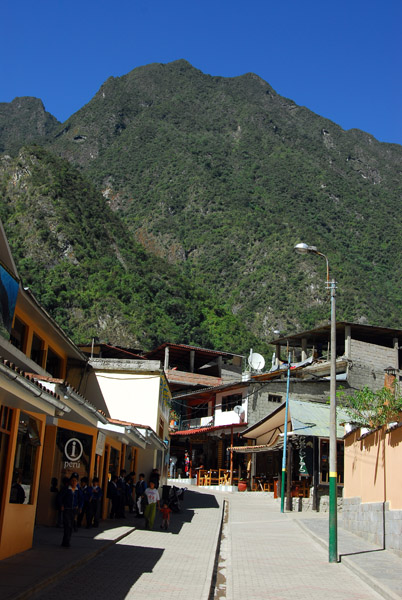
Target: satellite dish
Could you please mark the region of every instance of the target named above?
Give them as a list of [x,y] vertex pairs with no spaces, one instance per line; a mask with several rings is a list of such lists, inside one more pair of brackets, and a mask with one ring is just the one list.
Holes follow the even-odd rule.
[[257,353],[250,353],[250,355],[248,359],[248,362],[250,366],[253,370],[260,371],[264,368],[265,364],[265,360],[261,354]]
[[235,409],[233,409],[236,414],[240,416],[241,414],[245,412],[243,407],[240,405],[238,405],[233,408]]

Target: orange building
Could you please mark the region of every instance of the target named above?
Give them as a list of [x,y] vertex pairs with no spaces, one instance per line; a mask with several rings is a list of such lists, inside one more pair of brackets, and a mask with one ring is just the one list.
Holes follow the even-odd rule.
[[[81,476],[98,476],[105,490],[111,473],[118,473],[121,468],[134,470],[137,448],[146,448],[147,443],[144,436],[134,428],[110,423],[106,406],[98,396],[96,407],[76,390],[88,360],[37,301],[29,290],[23,287],[11,254],[4,231],[0,222],[0,560],[28,549],[32,546],[35,524],[54,525],[57,519],[55,500],[63,478],[76,472]],[[103,507],[103,517],[107,514],[106,497]]]

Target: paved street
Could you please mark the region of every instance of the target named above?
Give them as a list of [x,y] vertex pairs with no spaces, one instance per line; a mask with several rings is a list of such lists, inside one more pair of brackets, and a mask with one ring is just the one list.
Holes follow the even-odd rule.
[[228,562],[226,582],[226,599],[237,600],[246,597],[253,600],[304,600],[373,600],[381,597],[342,564],[329,564],[327,552],[302,530],[291,516],[280,514],[278,504],[264,494],[233,494],[230,499],[228,524],[224,527],[224,534],[227,538]]
[[[69,600],[77,595],[104,600],[121,600],[145,597],[149,600],[173,599],[210,600],[292,600],[297,599],[320,600],[373,600],[383,598],[394,600],[402,597],[401,559],[391,553],[373,548],[347,532],[340,532],[339,550],[350,555],[342,557],[343,563],[329,564],[327,551],[314,538],[325,538],[329,516],[309,513],[280,514],[278,504],[265,493],[224,494],[192,489],[186,492],[182,513],[172,515],[170,532],[161,531],[159,516],[153,532],[144,530],[141,520],[135,519],[101,534],[106,539],[123,532],[123,538],[104,547],[100,554],[76,568],[77,561],[71,571],[32,596],[28,586],[13,597],[4,594],[14,583],[7,575],[11,568],[14,578],[20,571],[27,579],[34,574],[35,564],[47,562],[51,572],[59,572],[75,551],[84,560],[91,547],[90,540],[83,530],[74,536],[71,551],[59,547],[60,530],[47,529],[41,536],[50,536],[46,548],[29,551],[10,560],[0,572],[0,598],[56,600]],[[223,509],[224,515],[219,560],[214,572],[216,550]],[[361,578],[345,566],[346,560],[356,561]],[[133,520],[139,528],[132,530]],[[91,543],[100,545],[95,537]],[[374,583],[381,596],[373,588]]]
[[[47,588],[34,597],[46,600],[61,600],[75,598],[78,590],[81,597],[111,600],[142,598],[149,600],[174,599],[208,599],[210,588],[222,511],[222,497],[188,491],[185,495],[185,508],[182,513],[172,515],[170,530],[166,532],[160,529],[160,516],[156,519],[154,531],[144,530],[142,520],[137,520],[138,526],[142,528],[133,532],[80,569],[71,573],[55,585]],[[77,543],[73,537],[72,544]]]

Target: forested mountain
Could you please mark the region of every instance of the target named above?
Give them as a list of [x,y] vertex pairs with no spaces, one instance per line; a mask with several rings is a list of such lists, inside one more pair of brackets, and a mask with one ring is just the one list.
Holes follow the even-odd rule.
[[[124,313],[122,329],[138,337],[150,335],[154,341],[180,339],[180,329],[186,332],[182,341],[223,345],[234,351],[244,350],[246,328],[265,342],[276,328],[282,331],[308,328],[328,318],[329,308],[324,284],[325,264],[318,256],[298,257],[292,249],[297,242],[306,241],[327,254],[338,285],[338,318],[402,327],[399,248],[402,240],[402,226],[398,214],[401,192],[402,147],[378,142],[369,134],[356,130],[348,131],[279,95],[255,74],[226,78],[205,75],[185,61],[140,67],[123,77],[108,79],[91,101],[63,124],[48,120],[39,140],[29,118],[13,121],[13,139],[40,142],[48,152],[34,151],[38,161],[50,165],[59,155],[80,170],[57,167],[79,181],[63,214],[54,216],[54,227],[73,249],[79,245],[93,280],[98,279],[96,261],[105,249],[87,242],[93,219],[99,230],[121,229],[128,253],[142,252],[148,267],[137,274],[145,293],[157,264],[163,270],[180,315],[189,314],[187,330],[177,318],[174,332],[145,316],[141,302],[128,305],[123,290],[108,294],[110,311],[116,308],[116,324]],[[49,227],[42,230],[40,243],[50,255],[43,277],[52,301],[37,282],[34,287],[50,311],[64,311],[53,273],[64,261],[59,247],[52,256]],[[11,200],[12,162],[20,158],[6,159],[6,200],[3,204],[7,232],[19,256],[19,269],[24,269],[23,229],[11,227],[21,190]],[[41,193],[31,177],[26,211],[31,220],[48,224],[49,216],[41,213]],[[16,144],[11,144],[4,107],[0,114],[0,148],[16,157]],[[101,303],[101,287],[96,298],[89,293],[86,314],[92,313],[91,332],[100,328],[94,317]],[[195,324],[209,301],[214,315],[200,332]],[[75,271],[70,276],[76,290],[99,288],[76,277]],[[76,321],[71,320],[71,331],[85,330],[85,317]],[[66,226],[73,209],[78,211],[70,228]],[[225,332],[225,337],[212,335],[216,326]],[[80,216],[83,209],[87,214],[86,221]],[[62,194],[66,182],[59,182]],[[95,188],[103,193],[102,202]],[[158,286],[151,287],[150,298]],[[110,234],[116,244],[117,234]],[[216,313],[221,306],[222,317]]]

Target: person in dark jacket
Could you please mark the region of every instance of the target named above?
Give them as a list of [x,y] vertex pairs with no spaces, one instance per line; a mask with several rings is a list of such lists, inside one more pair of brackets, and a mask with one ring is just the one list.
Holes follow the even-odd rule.
[[108,483],[107,492],[107,498],[111,501],[110,518],[117,518],[119,506],[119,498],[117,484],[118,479],[117,475],[112,475],[111,479]]
[[149,479],[149,483],[153,482],[154,484],[155,489],[157,490],[159,489],[159,485],[160,475],[159,471],[157,468],[153,468]]
[[[147,487],[147,484],[145,480],[145,476],[144,473],[140,473],[138,482],[137,482],[135,486],[136,502],[137,517],[143,516],[144,508],[141,502],[140,506],[138,501],[144,497],[144,493]],[[140,507],[141,505],[141,509],[140,511]]]
[[90,526],[97,527],[99,526],[99,520],[101,512],[101,504],[103,492],[99,485],[99,477],[94,477],[92,481],[92,495],[90,503],[90,511],[91,515]]
[[78,516],[77,521],[78,527],[81,527],[84,516],[85,514],[86,522],[86,526],[88,529],[91,525],[91,508],[90,504],[92,497],[93,490],[91,486],[89,486],[89,481],[88,477],[81,477],[81,484],[80,489],[82,496],[82,510]]
[[70,543],[76,516],[82,510],[82,497],[79,490],[77,478],[73,475],[70,479],[68,488],[66,487],[61,498],[61,509],[63,516],[63,521],[64,533],[62,543],[62,547],[70,547]]

